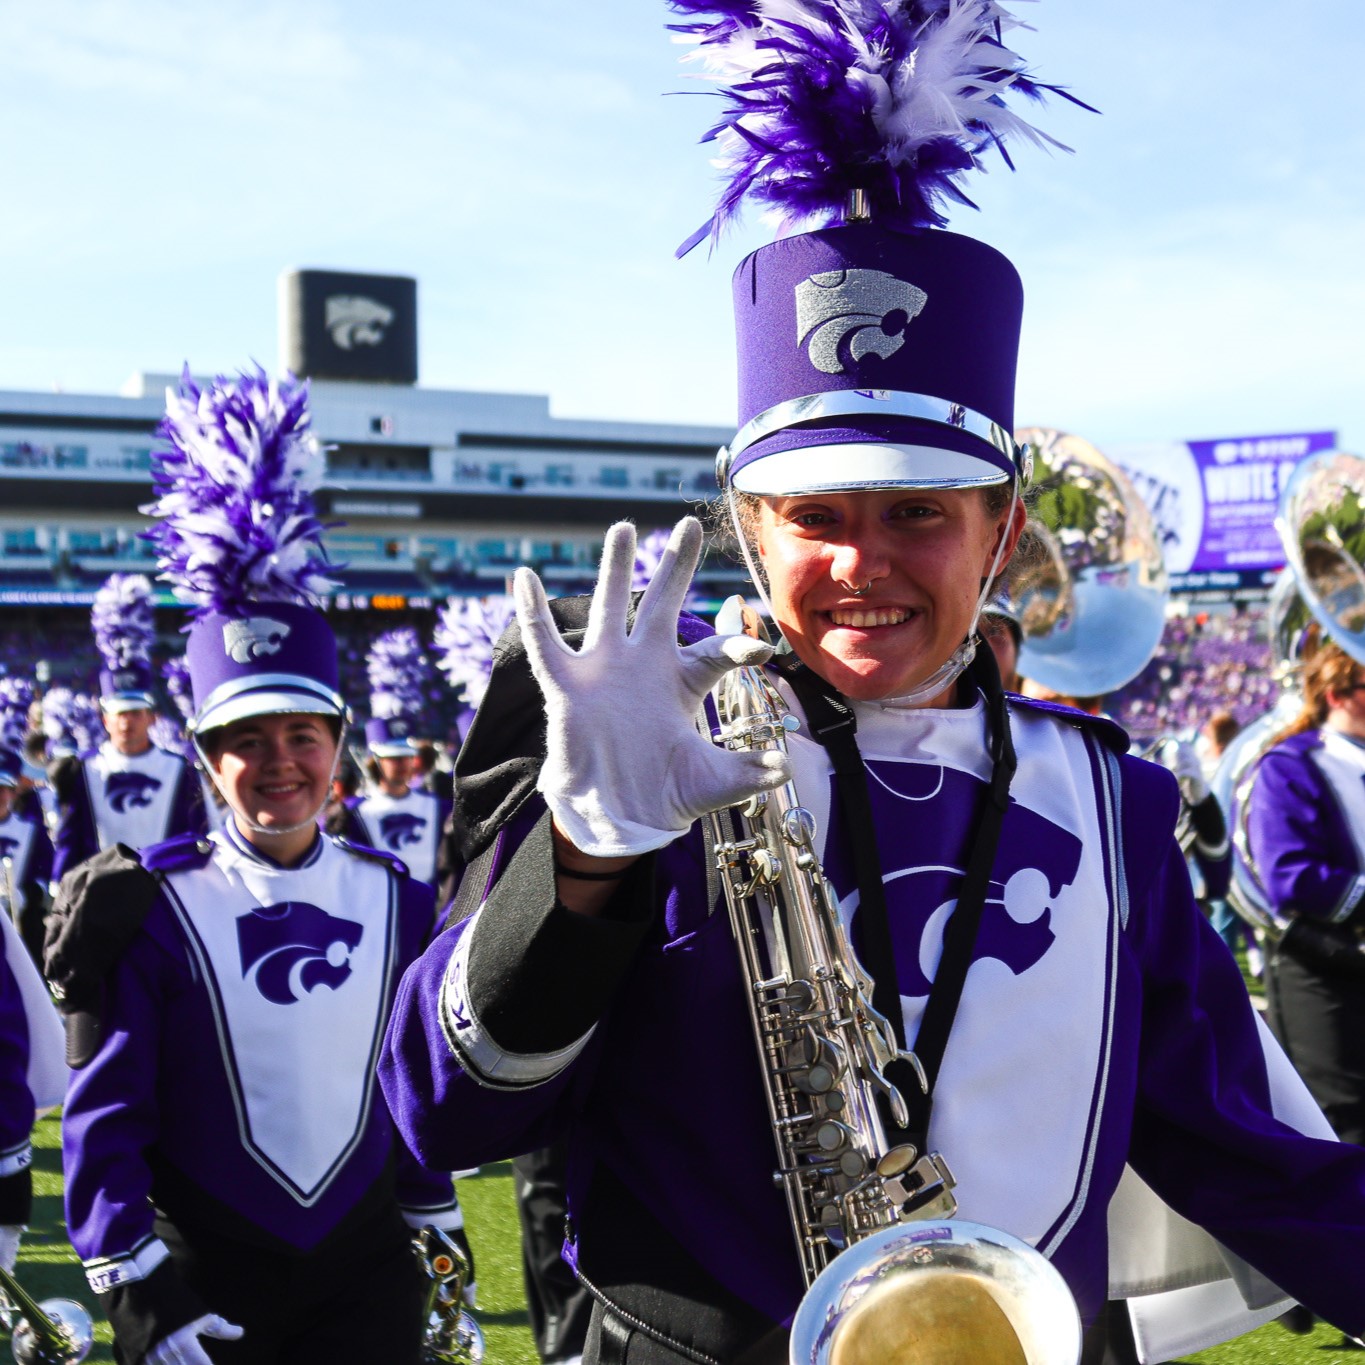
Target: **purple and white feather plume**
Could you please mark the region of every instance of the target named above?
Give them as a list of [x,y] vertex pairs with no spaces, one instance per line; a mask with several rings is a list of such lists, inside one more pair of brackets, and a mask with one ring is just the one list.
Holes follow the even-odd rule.
[[1004,41],[1006,33],[1025,26],[995,0],[668,0],[688,21],[671,26],[678,40],[696,45],[686,60],[699,62],[725,102],[724,113],[702,139],[717,144],[716,164],[726,179],[713,217],[678,250],[681,255],[708,236],[715,240],[748,198],[773,210],[783,231],[841,221],[854,190],[864,191],[873,217],[895,226],[943,226],[945,202],[971,203],[959,185],[964,172],[983,168],[983,155],[993,146],[1011,167],[1004,145],[1007,139],[1063,147],[1006,105],[1007,94],[1038,102],[1049,92],[1082,104],[1059,87],[1038,82]]
[[319,606],[334,584],[324,572],[330,567],[323,546],[324,527],[315,514],[313,496],[325,477],[325,456],[310,428],[307,384],[290,376],[271,378],[260,368],[199,387],[185,369],[178,392],[168,390],[166,414],[158,431],[167,447],[154,453],[152,474],[156,500],[141,510],[160,521],[146,536],[157,548],[161,577],[198,613],[238,614],[255,602],[282,601]]
[[163,673],[167,691],[180,716],[187,721],[193,718],[195,711],[189,667],[185,658],[179,657],[167,661]]
[[372,716],[378,719],[391,719],[402,716],[418,718],[424,709],[426,690],[432,676],[431,665],[424,651],[418,631],[410,626],[385,632],[374,640],[367,656],[367,672],[370,689],[370,707]]
[[657,571],[670,538],[671,532],[660,527],[637,538],[635,559],[632,574],[632,591],[640,591],[646,588]]
[[35,689],[33,683],[27,679],[15,677],[2,677],[0,681],[0,746],[20,753],[29,728],[30,709],[35,699]]
[[153,587],[146,575],[117,573],[109,576],[94,596],[91,613],[91,625],[97,650],[106,668],[112,672],[150,661],[155,635]]
[[47,741],[49,756],[65,753],[82,753],[97,748],[102,741],[104,732],[99,705],[95,699],[62,686],[48,688],[41,701],[42,729]]
[[437,662],[453,689],[463,688],[464,701],[476,708],[486,692],[493,665],[493,647],[505,629],[515,618],[515,607],[510,597],[501,594],[483,598],[459,597],[450,599],[440,612],[432,643],[439,654]]

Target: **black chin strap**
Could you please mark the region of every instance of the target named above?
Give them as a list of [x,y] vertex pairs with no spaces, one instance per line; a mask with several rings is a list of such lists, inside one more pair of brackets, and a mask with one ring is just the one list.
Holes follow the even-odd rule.
[[[942,956],[927,1001],[914,1049],[929,1084],[922,1090],[911,1062],[899,1058],[888,1068],[887,1077],[899,1089],[909,1108],[910,1123],[901,1130],[884,1105],[883,1117],[892,1146],[907,1141],[925,1152],[934,1088],[971,963],[1017,761],[1011,737],[1006,703],[993,651],[980,646],[965,676],[986,699],[992,772],[979,815],[955,909],[945,931]],[[792,655],[782,655],[776,662],[802,705],[811,736],[824,746],[834,767],[841,816],[852,851],[859,897],[860,955],[874,982],[873,1005],[891,1024],[901,1051],[908,1049],[867,775],[856,739],[856,717],[847,700]]]

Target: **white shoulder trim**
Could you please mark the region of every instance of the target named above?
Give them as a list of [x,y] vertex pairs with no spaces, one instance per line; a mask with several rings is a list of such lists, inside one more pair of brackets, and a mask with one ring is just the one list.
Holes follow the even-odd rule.
[[518,1054],[502,1049],[484,1028],[470,1002],[467,986],[468,957],[479,914],[477,911],[458,940],[445,975],[440,1000],[441,1025],[448,1043],[468,1074],[479,1084],[496,1089],[522,1089],[548,1081],[565,1069],[581,1052],[592,1035],[593,1028],[562,1050],[541,1054]]

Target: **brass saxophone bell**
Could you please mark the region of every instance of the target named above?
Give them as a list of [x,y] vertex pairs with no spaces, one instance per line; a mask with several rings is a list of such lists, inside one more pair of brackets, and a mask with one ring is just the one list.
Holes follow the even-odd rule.
[[954,1219],[938,1223],[909,1223],[886,1229],[853,1245],[832,1261],[810,1287],[797,1312],[791,1334],[791,1365],[1076,1365],[1081,1351],[1081,1325],[1073,1298],[1059,1272],[1034,1248],[1000,1230]]

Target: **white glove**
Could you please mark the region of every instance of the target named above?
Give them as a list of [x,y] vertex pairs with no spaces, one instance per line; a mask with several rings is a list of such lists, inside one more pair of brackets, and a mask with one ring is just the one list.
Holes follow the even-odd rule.
[[212,1361],[199,1342],[198,1337],[228,1341],[240,1339],[244,1330],[215,1314],[206,1314],[179,1328],[155,1344],[146,1354],[147,1365],[212,1365]]
[[723,675],[739,665],[760,665],[772,654],[769,646],[746,636],[713,637],[682,648],[677,644],[677,621],[701,550],[701,523],[689,516],[675,527],[658,569],[639,604],[632,631],[626,629],[636,538],[631,523],[618,523],[608,531],[584,640],[577,653],[564,642],[553,622],[541,581],[528,569],[518,569],[512,590],[531,668],[546,698],[547,755],[537,784],[561,830],[580,851],[600,858],[638,855],[668,845],[704,814],[788,781],[790,764],[780,752],[728,752],[696,729],[700,701]]
[[26,1226],[20,1225],[0,1225],[0,1266],[7,1272],[14,1272],[22,1236]]
[[1210,788],[1204,776],[1202,765],[1193,746],[1187,742],[1177,741],[1163,747],[1162,753],[1168,767],[1177,778],[1183,796],[1189,807],[1198,805],[1210,795]]

